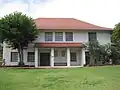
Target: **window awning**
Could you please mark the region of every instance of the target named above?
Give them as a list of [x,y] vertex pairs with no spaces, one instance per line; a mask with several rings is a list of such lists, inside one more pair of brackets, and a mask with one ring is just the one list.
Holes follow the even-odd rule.
[[85,47],[85,45],[81,43],[36,43],[35,46],[37,48],[52,48],[56,47],[59,48],[57,47],[61,48],[65,47],[65,48],[69,47],[74,48],[81,47]]

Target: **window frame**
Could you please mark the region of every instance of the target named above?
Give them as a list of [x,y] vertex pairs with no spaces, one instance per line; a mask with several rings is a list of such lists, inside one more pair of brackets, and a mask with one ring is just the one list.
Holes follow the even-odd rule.
[[57,57],[58,57],[59,54],[57,53],[59,53],[58,50],[55,50],[54,52],[54,56]]
[[66,52],[67,51],[63,50],[61,52],[61,57],[65,57],[66,56]]
[[[45,38],[45,41],[53,41],[53,32],[45,32],[45,36],[44,34]],[[46,34],[48,34],[52,35],[50,36]]]
[[[55,32],[55,41],[63,41],[63,32]],[[61,34],[61,35],[60,36],[60,34]]]
[[[75,52],[70,52],[70,61],[73,62],[77,62],[77,53]],[[76,56],[74,57],[75,59],[74,61],[72,55],[73,54]]]
[[[27,52],[27,62],[35,62],[35,52]],[[33,53],[31,54],[32,56],[30,56],[30,53]],[[30,58],[31,57],[33,58],[33,60]],[[32,54],[33,54],[33,55]]]
[[[68,41],[73,41],[73,32],[65,32],[65,40]],[[72,36],[70,36],[71,33]],[[67,34],[68,34],[68,35],[67,36]]]
[[[88,40],[91,41],[97,41],[97,33],[95,32],[88,32]],[[96,36],[93,36],[94,35]],[[94,38],[93,39],[93,37],[94,37]]]
[[[18,52],[11,52],[11,62],[18,62],[18,56]],[[17,54],[17,56],[15,56],[16,60],[13,60],[13,53],[16,54]]]

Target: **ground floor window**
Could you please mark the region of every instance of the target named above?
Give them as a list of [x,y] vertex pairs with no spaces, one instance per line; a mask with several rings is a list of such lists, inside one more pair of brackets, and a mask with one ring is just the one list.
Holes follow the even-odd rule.
[[76,54],[76,52],[71,52],[70,55],[71,61],[77,61]]
[[61,51],[61,57],[65,57],[65,51]]
[[35,59],[34,55],[34,52],[28,52],[27,59],[28,62],[34,62],[34,57]]
[[18,52],[11,52],[11,62],[18,62]]

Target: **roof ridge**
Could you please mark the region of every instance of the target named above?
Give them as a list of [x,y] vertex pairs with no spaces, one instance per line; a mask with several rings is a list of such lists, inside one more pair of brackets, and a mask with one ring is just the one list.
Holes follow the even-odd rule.
[[111,28],[106,27],[93,24],[90,23],[85,21],[73,18],[74,19],[81,22],[88,24],[95,26],[102,28],[104,28],[113,29]]
[[74,18],[61,17],[57,18],[59,17],[40,17],[33,20],[40,19],[76,19]]

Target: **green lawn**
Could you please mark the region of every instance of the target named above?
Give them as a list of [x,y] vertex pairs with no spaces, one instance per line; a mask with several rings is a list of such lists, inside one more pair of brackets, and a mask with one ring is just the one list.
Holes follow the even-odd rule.
[[7,69],[0,68],[0,90],[120,90],[120,66],[108,66],[104,67],[100,67],[82,68],[62,69],[9,69],[11,68]]

